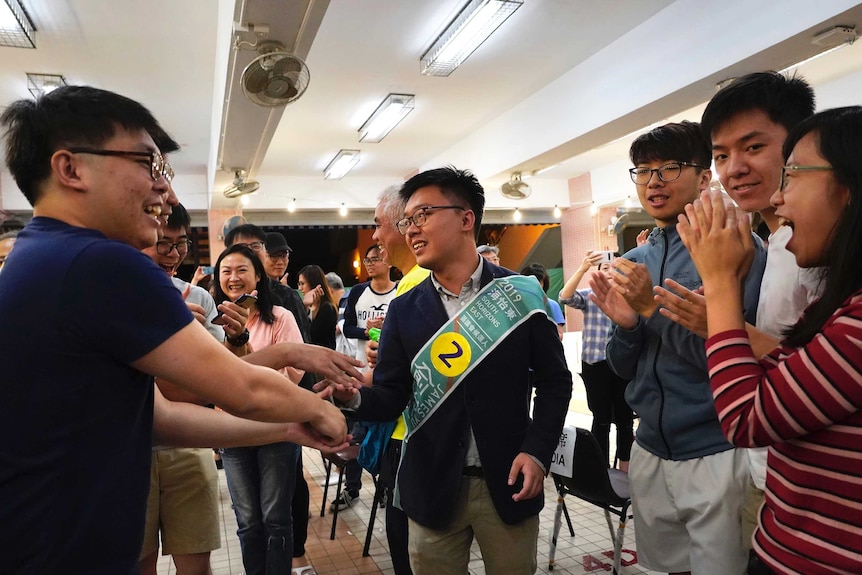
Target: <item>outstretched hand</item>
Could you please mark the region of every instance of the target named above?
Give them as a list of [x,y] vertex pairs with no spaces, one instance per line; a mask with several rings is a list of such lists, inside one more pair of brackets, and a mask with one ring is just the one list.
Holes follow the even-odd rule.
[[346,449],[349,445],[352,436],[348,434],[344,441],[337,443],[331,438],[324,436],[311,426],[305,423],[288,423],[285,441],[310,447],[319,450],[325,454],[331,454]]
[[363,375],[357,368],[364,367],[363,363],[354,358],[325,347],[309,344],[303,344],[303,353],[292,362],[290,366],[304,371],[318,374],[331,383],[344,388],[352,388],[361,386]]

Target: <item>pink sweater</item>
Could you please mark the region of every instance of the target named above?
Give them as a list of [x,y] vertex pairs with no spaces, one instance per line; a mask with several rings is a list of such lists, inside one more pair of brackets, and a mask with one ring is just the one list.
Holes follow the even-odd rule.
[[[249,341],[253,350],[260,350],[274,344],[282,342],[290,342],[303,343],[302,336],[295,319],[291,312],[280,306],[273,306],[275,320],[271,325],[261,321],[259,312],[255,310],[250,316],[246,326],[250,333]],[[280,370],[293,384],[298,384],[305,372],[291,367],[287,367]]]
[[862,573],[862,383],[862,290],[837,310],[812,342],[799,349],[780,346],[758,362],[753,354],[745,330],[726,331],[709,338],[706,344],[712,389],[724,433],[734,445],[746,447],[769,445],[765,504],[761,509],[753,546],[774,572],[785,574]]

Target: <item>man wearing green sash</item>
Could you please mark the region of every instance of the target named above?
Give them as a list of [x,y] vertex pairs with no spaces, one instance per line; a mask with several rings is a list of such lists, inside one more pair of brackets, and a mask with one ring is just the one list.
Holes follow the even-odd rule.
[[[408,429],[398,476],[397,502],[409,517],[409,548],[411,564],[415,575],[466,575],[473,535],[479,543],[488,575],[535,573],[539,513],[543,506],[543,483],[568,410],[572,381],[554,323],[547,318],[544,306],[545,296],[537,282],[492,264],[476,253],[476,237],[484,209],[484,191],[472,173],[447,167],[419,173],[404,184],[400,193],[406,204],[404,218],[396,223],[421,267],[432,270],[429,278],[391,303],[382,334],[372,387],[362,388],[355,398],[342,391],[335,393],[364,420],[393,420],[403,409]],[[531,369],[536,390],[531,418]]]

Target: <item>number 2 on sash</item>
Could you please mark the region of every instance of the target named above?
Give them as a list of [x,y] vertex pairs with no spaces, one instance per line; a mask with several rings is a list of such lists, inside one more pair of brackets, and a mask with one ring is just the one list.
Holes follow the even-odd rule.
[[452,368],[451,363],[447,360],[452,359],[457,359],[463,355],[463,350],[457,341],[450,342],[454,345],[455,351],[451,353],[439,354],[438,357],[441,362],[445,364],[447,368]]

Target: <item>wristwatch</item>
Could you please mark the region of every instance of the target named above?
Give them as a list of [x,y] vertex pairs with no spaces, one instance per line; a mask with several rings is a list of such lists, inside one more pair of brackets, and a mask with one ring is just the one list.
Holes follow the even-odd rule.
[[234,337],[228,336],[225,339],[228,344],[233,347],[241,347],[247,344],[250,338],[250,332],[246,329],[240,334]]

